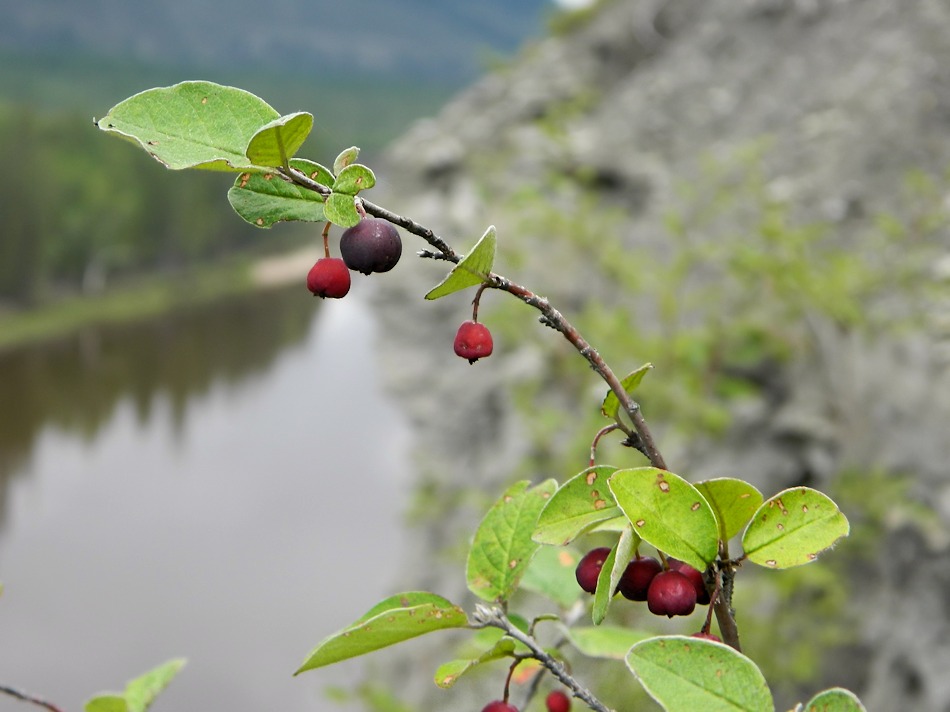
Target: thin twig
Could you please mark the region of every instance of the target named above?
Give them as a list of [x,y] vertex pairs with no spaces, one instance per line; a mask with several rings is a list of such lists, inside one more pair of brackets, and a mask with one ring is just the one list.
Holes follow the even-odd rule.
[[481,604],[476,604],[475,621],[479,627],[495,627],[501,629],[510,637],[524,644],[531,652],[531,656],[540,663],[578,698],[596,712],[612,712],[588,690],[580,685],[569,673],[564,665],[545,651],[533,637],[526,634],[519,629],[509,620],[500,607],[488,607]]
[[50,702],[29,694],[4,685],[0,685],[0,693],[8,695],[22,701],[42,707],[52,712],[64,712],[61,708]]

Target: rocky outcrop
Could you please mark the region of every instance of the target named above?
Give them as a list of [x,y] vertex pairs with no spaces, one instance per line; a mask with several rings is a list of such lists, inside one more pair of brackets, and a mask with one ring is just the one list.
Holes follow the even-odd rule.
[[[875,557],[861,568],[852,595],[863,620],[851,660],[821,677],[856,688],[870,709],[950,710],[950,624],[946,576],[950,565],[950,295],[950,233],[947,229],[948,183],[940,181],[950,163],[950,6],[943,0],[652,0],[648,2],[607,2],[578,28],[528,47],[515,65],[487,77],[400,140],[389,153],[386,205],[435,229],[465,250],[488,223],[515,225],[506,199],[524,185],[550,185],[550,176],[574,177],[595,190],[603,207],[624,216],[607,238],[625,249],[654,245],[658,255],[674,251],[663,219],[672,204],[685,205],[676,186],[691,185],[697,210],[707,174],[701,156],[730,157],[763,140],[761,189],[769,200],[781,201],[799,223],[821,221],[859,265],[904,267],[929,289],[915,302],[894,291],[861,306],[875,314],[904,314],[900,330],[853,329],[826,317],[802,320],[810,344],[780,366],[764,364],[758,396],[737,406],[729,432],[674,453],[694,478],[740,472],[768,493],[803,481],[824,488],[845,470],[909,473],[914,479],[907,496],[929,511],[925,527],[896,502],[882,514]],[[431,261],[421,259],[382,284],[378,296],[390,387],[411,415],[419,437],[421,483],[452,499],[477,482],[494,495],[526,455],[523,418],[511,404],[511,384],[552,367],[549,354],[531,345],[512,347],[467,372],[447,363],[454,326],[467,316],[463,298],[421,305],[421,295],[441,277]],[[586,304],[622,299],[594,276],[603,267],[575,259],[570,279],[552,283],[544,251],[518,265],[518,281],[550,287],[567,313],[580,313]],[[458,541],[478,517],[479,508],[449,505],[454,516],[427,521],[419,537],[420,562],[446,541]],[[884,213],[911,227],[882,254],[864,238]],[[708,239],[751,228],[740,206],[709,232]],[[459,581],[425,580],[429,568],[415,567],[411,581],[449,593],[463,589]],[[911,171],[938,178],[908,194],[903,187]],[[545,239],[519,226],[514,239],[528,251]],[[653,311],[639,301],[630,307],[644,319]]]

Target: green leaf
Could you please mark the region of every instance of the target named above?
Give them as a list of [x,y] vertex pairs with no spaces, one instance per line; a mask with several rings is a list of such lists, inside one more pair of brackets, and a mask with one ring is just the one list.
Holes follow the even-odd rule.
[[611,602],[616,594],[619,581],[632,557],[633,551],[639,539],[633,532],[632,527],[628,525],[624,530],[605,561],[598,578],[592,611],[592,620],[595,625],[600,625],[606,616]]
[[354,196],[340,193],[333,193],[326,198],[324,207],[324,211],[326,219],[334,224],[344,228],[352,227],[358,223],[361,218],[355,207]]
[[246,156],[245,151],[251,139],[261,127],[279,117],[279,113],[261,99],[246,91],[205,81],[188,81],[169,87],[151,89],[135,95],[116,105],[96,124],[100,129],[135,143],[167,167],[176,170],[190,168],[232,171],[259,169]]
[[601,625],[599,626],[573,627],[566,630],[566,634],[570,642],[583,654],[589,657],[623,660],[633,645],[638,642],[652,637],[653,633],[622,627]]
[[435,673],[435,682],[439,687],[447,689],[453,686],[461,676],[478,666],[484,663],[507,657],[513,657],[515,650],[515,641],[511,638],[503,637],[491,648],[477,658],[471,659],[460,659],[451,661],[440,666]]
[[583,593],[576,583],[575,570],[581,555],[574,549],[548,546],[542,546],[535,554],[525,572],[520,584],[520,589],[529,590],[547,597],[565,609],[573,605]]
[[488,512],[477,529],[467,562],[467,580],[469,589],[477,596],[487,601],[507,600],[513,592],[539,545],[531,539],[540,511],[556,489],[557,483],[552,478],[530,489],[527,481],[519,482],[510,487]]
[[355,196],[359,191],[372,188],[376,183],[375,175],[372,170],[365,166],[360,164],[352,164],[342,169],[337,176],[335,181],[332,186],[332,191]]
[[128,683],[126,687],[125,696],[129,712],[144,712],[149,708],[156,698],[172,681],[187,662],[183,659],[176,659],[167,662]]
[[754,486],[741,480],[730,478],[718,478],[697,483],[696,487],[703,495],[715,513],[719,527],[719,536],[723,541],[727,541],[737,534],[746,526],[763,502],[763,496]]
[[653,699],[670,712],[691,712],[695,710],[706,712],[774,712],[774,703],[766,681],[756,665],[747,657],[723,644],[684,636],[663,636],[649,639],[635,644],[626,657],[627,665]]
[[124,697],[112,694],[105,694],[99,695],[87,701],[84,706],[85,712],[131,712]]
[[609,479],[610,488],[619,506],[634,526],[634,530],[642,539],[670,556],[680,559],[702,571],[715,559],[718,551],[718,528],[716,518],[709,504],[696,488],[678,475],[652,467],[617,470]]
[[[621,383],[626,393],[631,394],[639,385],[648,371],[653,368],[653,363],[646,363],[626,376]],[[604,416],[611,419],[617,419],[620,402],[614,391],[609,391],[602,402],[601,411]]]
[[246,156],[254,165],[278,167],[286,165],[304,143],[313,128],[313,116],[306,112],[296,112],[278,118],[261,127],[250,140],[246,149]]
[[743,536],[742,543],[745,554],[750,561],[771,568],[785,568],[809,563],[815,560],[820,552],[830,547],[839,539],[849,534],[849,523],[834,501],[822,493],[806,487],[796,487],[781,492],[768,500],[758,509]]
[[353,146],[342,151],[336,158],[333,165],[333,173],[338,176],[346,167],[354,163],[358,157],[360,150],[358,147]]
[[831,688],[818,694],[809,701],[805,707],[804,712],[866,712],[866,709],[860,701],[858,697],[848,690],[841,688]]
[[468,254],[457,264],[453,268],[442,282],[425,295],[426,299],[433,300],[476,285],[486,282],[490,277],[494,262],[496,247],[496,231],[494,226],[490,226]]
[[586,469],[563,484],[550,499],[540,514],[533,537],[537,543],[559,546],[568,544],[575,538],[598,524],[623,515],[607,485],[607,478],[618,469],[604,464]]
[[312,651],[303,664],[294,674],[321,667],[361,655],[438,630],[466,627],[468,622],[463,610],[442,597],[427,592],[409,592],[390,597],[375,606],[350,626],[326,638]]
[[[228,192],[228,199],[235,212],[247,222],[257,227],[268,228],[279,221],[298,221],[321,222],[325,220],[323,198],[320,194],[288,181],[275,173],[246,172],[239,175]],[[292,159],[291,166],[311,175],[320,175],[325,169],[317,164],[301,159]]]

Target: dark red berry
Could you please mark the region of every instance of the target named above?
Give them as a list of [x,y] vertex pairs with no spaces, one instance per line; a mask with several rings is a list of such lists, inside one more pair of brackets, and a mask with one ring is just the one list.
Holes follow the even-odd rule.
[[567,694],[560,690],[556,690],[549,693],[546,699],[547,712],[569,712],[571,707],[571,701]]
[[687,577],[692,583],[696,591],[697,605],[706,605],[710,603],[710,596],[705,584],[702,573],[690,565],[677,559],[669,558],[668,563],[670,570],[677,571]]
[[625,598],[635,601],[646,601],[648,589],[654,577],[662,571],[662,565],[654,557],[641,557],[632,560],[627,566],[619,582],[619,591]]
[[600,547],[592,550],[583,557],[578,564],[575,571],[576,579],[580,587],[585,591],[592,594],[596,591],[597,581],[604,564],[611,550],[606,547]]
[[386,272],[393,268],[401,256],[402,244],[396,228],[386,220],[366,216],[356,225],[344,231],[340,241],[340,251],[343,259],[349,268],[368,275],[374,272]]
[[696,602],[696,591],[691,581],[685,576],[679,572],[670,570],[661,572],[655,576],[648,590],[647,600],[649,610],[656,615],[664,615],[671,617],[678,615],[689,615],[694,610]]
[[454,349],[456,354],[472,363],[479,359],[491,355],[493,348],[493,340],[490,332],[485,325],[474,321],[466,321],[461,324],[457,332],[454,342]]
[[350,288],[351,282],[349,270],[342,259],[325,257],[318,259],[309,272],[307,278],[307,287],[314,295],[324,298],[341,298],[347,294]]
[[691,637],[713,641],[722,643],[722,641],[720,637],[714,634],[706,632],[700,631],[701,632],[693,633]]
[[496,700],[491,702],[483,708],[482,712],[518,712],[518,709],[512,705],[500,700]]

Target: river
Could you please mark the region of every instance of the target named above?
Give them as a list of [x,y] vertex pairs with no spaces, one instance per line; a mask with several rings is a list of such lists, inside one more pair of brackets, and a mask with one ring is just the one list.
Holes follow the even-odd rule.
[[[0,583],[0,682],[41,696],[72,712],[95,692],[122,689],[126,681],[173,657],[187,657],[189,662],[154,710],[254,712],[328,709],[324,687],[356,680],[363,669],[358,661],[294,678],[290,675],[324,636],[352,621],[392,591],[403,542],[403,512],[409,484],[408,427],[376,378],[373,317],[357,296],[322,304],[297,287],[263,293],[119,328],[91,330],[60,343],[0,354]],[[0,712],[22,712],[30,706],[0,695]]]

